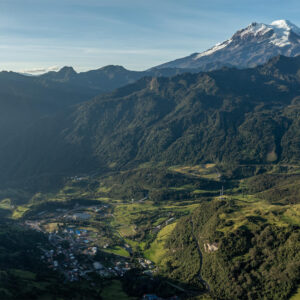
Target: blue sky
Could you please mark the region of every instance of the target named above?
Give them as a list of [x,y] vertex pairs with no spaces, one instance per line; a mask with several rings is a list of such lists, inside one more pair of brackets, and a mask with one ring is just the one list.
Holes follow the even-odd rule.
[[19,71],[61,67],[65,65],[72,66],[79,71],[98,68],[110,64],[117,64],[133,70],[143,70],[168,61],[185,56],[195,52],[201,52],[228,38],[237,30],[246,26],[253,21],[269,23],[277,19],[288,19],[300,27],[300,2],[295,0],[280,1],[276,0],[212,0],[208,1],[204,0],[103,0],[0,0],[0,69]]

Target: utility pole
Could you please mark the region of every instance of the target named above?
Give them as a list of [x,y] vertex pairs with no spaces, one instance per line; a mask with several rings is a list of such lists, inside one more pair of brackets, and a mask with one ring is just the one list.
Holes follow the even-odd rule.
[[222,184],[222,188],[220,192],[220,197],[223,197],[224,195],[224,188]]

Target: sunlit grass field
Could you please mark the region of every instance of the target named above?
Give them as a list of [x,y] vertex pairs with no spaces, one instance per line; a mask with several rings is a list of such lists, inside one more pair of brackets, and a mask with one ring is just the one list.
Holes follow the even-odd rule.
[[177,224],[175,222],[164,227],[158,234],[156,238],[152,244],[151,242],[151,245],[149,249],[144,252],[145,257],[149,259],[157,264],[159,263],[166,253],[166,249],[164,247],[165,242]]

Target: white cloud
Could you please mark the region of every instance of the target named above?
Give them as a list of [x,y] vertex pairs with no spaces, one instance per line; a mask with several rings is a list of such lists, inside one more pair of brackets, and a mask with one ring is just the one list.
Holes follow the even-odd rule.
[[52,71],[57,71],[61,68],[58,66],[50,66],[52,67],[44,68],[34,68],[30,69],[22,70],[19,72],[25,74],[38,75]]

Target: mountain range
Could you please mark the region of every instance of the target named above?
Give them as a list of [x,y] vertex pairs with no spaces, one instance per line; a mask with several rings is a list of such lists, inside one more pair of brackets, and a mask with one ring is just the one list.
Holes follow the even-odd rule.
[[[0,148],[0,167],[6,171],[1,174],[3,181],[47,174],[72,174],[125,168],[147,162],[171,164],[192,163],[215,161],[263,163],[296,161],[299,156],[298,141],[291,137],[298,129],[297,116],[299,73],[299,57],[273,56],[282,53],[287,56],[296,56],[299,50],[299,28],[288,21],[276,21],[269,25],[254,23],[239,31],[229,40],[205,52],[159,66],[146,71],[130,71],[120,66],[108,66],[95,70],[78,73],[70,66],[38,76],[26,76],[11,72],[0,72],[0,137],[2,142]],[[261,66],[253,67],[272,57],[268,62]],[[213,72],[199,71],[218,68]],[[248,139],[254,140],[250,145]],[[249,66],[253,69],[242,69]]]
[[86,72],[78,73],[71,67],[64,67],[58,72],[52,71],[39,76],[42,78],[63,82],[75,82],[81,87],[87,85],[101,92],[106,92],[132,82],[144,76],[171,76],[178,73],[191,72],[209,71],[226,67],[248,68],[266,63],[271,58],[280,55],[290,57],[294,57],[300,54],[300,28],[288,20],[277,20],[269,24],[253,22],[245,28],[240,29],[234,33],[232,37],[222,42],[203,52],[197,52],[185,57],[161,64],[145,71],[130,71],[120,66],[109,65],[99,69]]
[[168,78],[145,77],[134,83],[74,106],[39,120],[2,145],[0,149],[0,163],[2,180],[11,179],[20,179],[32,176],[63,174],[68,175],[98,171],[103,172],[135,166],[148,162],[171,165],[178,164],[208,162],[263,163],[272,163],[276,162],[295,163],[300,159],[300,149],[297,135],[300,131],[298,114],[299,106],[300,57],[292,58],[280,56],[272,59],[265,65],[250,69],[225,69],[204,73],[191,74],[187,73]]
[[186,72],[196,72],[199,70],[177,69],[168,69],[137,72],[139,71],[130,71],[120,66],[107,66],[99,69],[86,72],[78,73],[71,67],[65,67],[57,72],[52,71],[39,76],[27,76],[12,72],[0,72],[0,138],[3,145],[21,130],[29,126],[35,121],[43,117],[62,111],[68,107],[89,100],[98,95],[110,92],[119,87],[132,83],[141,78],[147,76],[171,76]]

